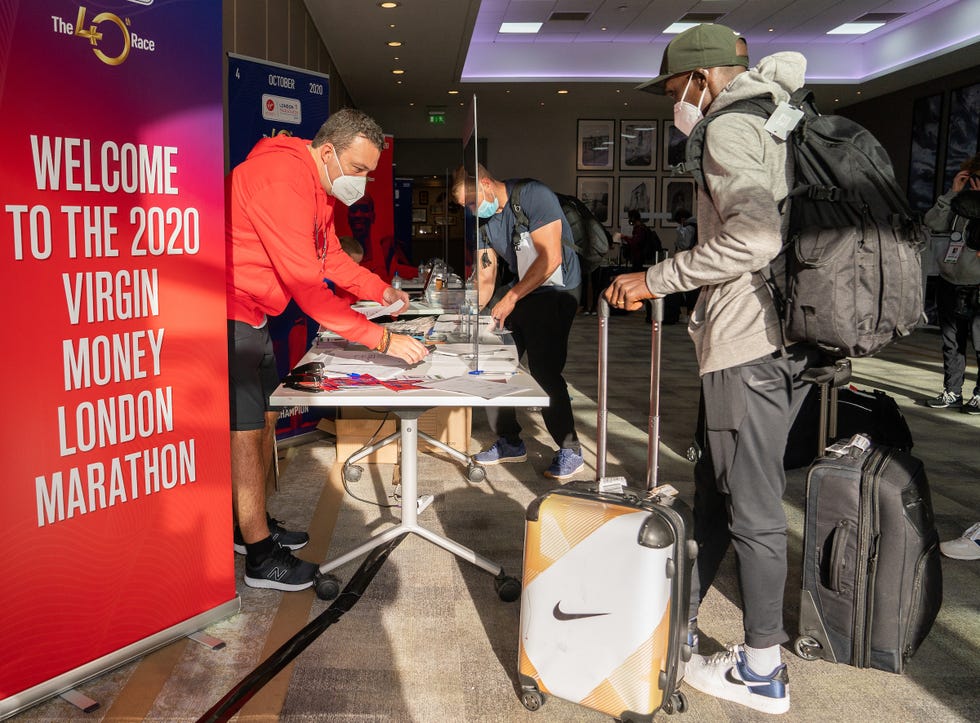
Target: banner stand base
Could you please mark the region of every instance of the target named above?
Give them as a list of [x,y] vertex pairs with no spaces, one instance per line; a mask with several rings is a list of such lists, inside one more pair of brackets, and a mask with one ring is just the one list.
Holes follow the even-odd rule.
[[59,697],[78,708],[85,713],[89,713],[93,712],[99,708],[100,704],[77,690],[73,689],[61,693]]
[[183,637],[193,636],[203,628],[239,612],[241,608],[241,599],[236,595],[233,599],[166,629],[16,694],[0,700],[0,720],[6,719],[44,700],[61,695],[73,704],[78,705],[70,698],[81,694],[73,690],[83,683],[165,646]]

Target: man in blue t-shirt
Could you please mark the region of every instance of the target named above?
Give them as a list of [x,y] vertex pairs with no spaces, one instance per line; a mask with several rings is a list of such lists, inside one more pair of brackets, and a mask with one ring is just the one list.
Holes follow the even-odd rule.
[[[455,201],[479,217],[481,229],[477,259],[479,303],[482,309],[494,295],[498,258],[506,264],[516,279],[490,311],[498,328],[507,328],[512,332],[519,355],[527,354],[530,373],[549,396],[550,405],[542,410],[546,427],[559,448],[544,476],[564,480],[584,468],[566,383],[562,375],[566,361],[569,332],[578,307],[581,270],[572,243],[571,229],[554,192],[538,181],[497,181],[480,165],[475,179],[460,167],[454,176],[453,193]],[[498,439],[490,448],[476,455],[474,460],[481,465],[526,461],[526,447],[520,436],[521,430],[514,407],[488,408],[488,421]],[[516,187],[518,191],[520,211],[515,213],[514,204],[508,202]]]

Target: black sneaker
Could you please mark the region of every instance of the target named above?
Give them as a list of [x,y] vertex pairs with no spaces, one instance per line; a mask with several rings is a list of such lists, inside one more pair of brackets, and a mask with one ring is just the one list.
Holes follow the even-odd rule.
[[926,401],[926,405],[931,408],[938,409],[954,407],[960,407],[962,404],[962,396],[951,392],[947,390],[943,390],[939,395]]
[[[309,534],[303,531],[291,531],[284,528],[280,522],[267,514],[267,522],[273,541],[293,551],[301,549],[309,543]],[[234,550],[237,554],[246,555],[245,543],[239,527],[235,524],[234,531]]]
[[314,583],[318,568],[315,564],[295,557],[288,548],[277,545],[271,555],[254,567],[246,561],[244,580],[245,584],[254,588],[262,588],[286,591],[298,591],[311,587]]

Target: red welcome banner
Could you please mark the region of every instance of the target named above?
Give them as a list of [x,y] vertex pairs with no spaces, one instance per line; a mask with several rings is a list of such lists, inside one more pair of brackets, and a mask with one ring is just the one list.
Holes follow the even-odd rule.
[[207,1],[124,0],[92,2],[0,0],[0,147],[4,164],[0,197],[0,255],[4,279],[0,292],[7,328],[3,368],[7,425],[1,438],[0,523],[9,545],[1,560],[0,713],[5,699],[235,599],[231,522],[224,268],[221,4]]

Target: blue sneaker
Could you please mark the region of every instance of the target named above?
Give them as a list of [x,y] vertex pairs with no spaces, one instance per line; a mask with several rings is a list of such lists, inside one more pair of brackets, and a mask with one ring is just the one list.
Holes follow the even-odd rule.
[[553,459],[551,464],[544,473],[544,476],[553,479],[564,479],[572,476],[584,468],[584,460],[581,454],[571,449],[563,448],[558,450]]
[[703,693],[734,702],[765,713],[780,714],[788,712],[790,703],[787,670],[785,664],[778,665],[769,675],[761,676],[748,667],[742,646],[736,645],[723,652],[707,657],[695,654],[686,665],[683,681]]
[[476,463],[485,466],[493,465],[503,463],[511,463],[522,462],[527,459],[526,447],[523,441],[519,441],[516,445],[510,443],[504,438],[499,438],[491,447],[484,451],[477,453],[473,458]]

